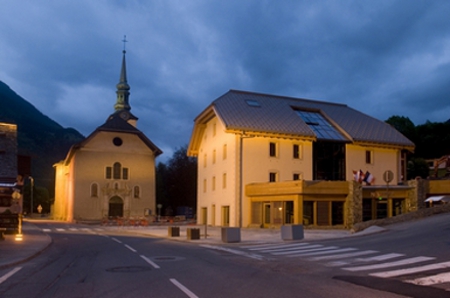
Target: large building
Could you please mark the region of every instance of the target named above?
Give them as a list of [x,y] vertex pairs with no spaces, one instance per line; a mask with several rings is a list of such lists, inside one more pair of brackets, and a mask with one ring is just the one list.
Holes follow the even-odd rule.
[[[258,193],[257,200],[246,194],[246,187],[256,183],[269,183],[300,180],[308,181],[358,181],[371,186],[384,183],[382,177],[386,171],[393,174],[391,185],[401,184],[406,176],[406,154],[414,149],[414,144],[391,126],[342,104],[232,90],[231,90],[214,101],[196,117],[192,134],[188,149],[188,155],[198,157],[198,222],[212,225],[225,226],[250,226],[254,221],[276,224],[303,222],[308,212],[319,217],[324,213],[343,213],[346,199],[329,199],[326,204],[317,204],[317,200],[303,201],[303,194],[293,199],[282,191],[277,195],[273,193]],[[277,223],[276,210],[283,210],[284,216]],[[270,192],[270,184],[265,188]],[[320,189],[315,191],[320,196]]]
[[127,82],[125,55],[123,50],[122,66],[120,76],[120,81],[117,85],[117,97],[114,113],[107,118],[106,122],[89,135],[85,140],[72,146],[65,159],[54,166],[56,171],[55,200],[53,211],[54,218],[68,221],[81,220],[98,220],[121,217],[126,218],[142,218],[155,214],[155,158],[163,152],[149,140],[136,126],[138,118],[130,112],[129,98],[130,88]]

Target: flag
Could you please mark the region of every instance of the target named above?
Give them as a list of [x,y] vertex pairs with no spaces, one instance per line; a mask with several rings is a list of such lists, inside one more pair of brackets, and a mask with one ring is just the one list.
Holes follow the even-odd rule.
[[369,185],[371,185],[372,181],[373,183],[375,179],[374,177],[371,173],[367,171],[364,177],[364,182],[365,182]]
[[365,175],[363,171],[361,170],[359,170],[359,180],[358,180],[361,184],[365,179]]

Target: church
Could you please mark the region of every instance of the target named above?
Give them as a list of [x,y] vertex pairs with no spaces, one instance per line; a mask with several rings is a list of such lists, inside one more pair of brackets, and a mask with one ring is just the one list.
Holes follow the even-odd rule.
[[124,49],[120,76],[120,80],[117,86],[117,99],[114,107],[114,111],[103,124],[82,141],[72,146],[65,159],[54,165],[55,171],[55,202],[53,208],[53,215],[54,219],[69,221],[95,220],[103,220],[109,218],[148,219],[155,215],[156,196],[155,191],[155,158],[163,152],[137,128],[137,117],[130,112],[131,108],[129,103],[130,87],[127,82],[125,51]]

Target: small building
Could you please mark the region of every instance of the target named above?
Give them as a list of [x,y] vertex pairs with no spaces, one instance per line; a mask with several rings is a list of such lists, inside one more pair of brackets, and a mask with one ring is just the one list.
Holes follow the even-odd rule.
[[125,51],[123,51],[122,67],[120,75],[120,81],[117,85],[117,99],[114,107],[115,111],[107,118],[106,122],[90,134],[86,139],[72,146],[65,159],[54,166],[56,171],[55,200],[53,211],[53,218],[69,221],[80,220],[102,220],[108,218],[144,218],[155,214],[155,158],[163,152],[145,136],[136,126],[138,118],[130,112],[129,98],[130,88],[127,82],[126,72]]
[[[349,206],[345,203],[348,192],[342,184],[328,185],[331,189],[335,188],[337,193],[323,193],[317,188],[307,199],[294,200],[290,194],[273,192],[276,183],[301,180],[306,181],[356,181],[360,184],[375,186],[385,184],[382,177],[387,170],[393,174],[391,185],[403,183],[406,178],[406,157],[414,148],[414,144],[390,125],[342,104],[235,90],[231,90],[215,100],[196,117],[188,149],[188,155],[198,157],[198,185],[197,211],[199,223],[212,225],[248,227],[256,224],[267,227],[288,223],[303,223],[308,216],[318,218],[329,218],[333,212],[340,223],[345,216],[344,211]],[[290,184],[297,192],[314,188],[313,184]],[[254,189],[258,182],[267,193]],[[277,212],[283,212],[283,217],[275,216]],[[332,224],[331,218],[327,223]]]

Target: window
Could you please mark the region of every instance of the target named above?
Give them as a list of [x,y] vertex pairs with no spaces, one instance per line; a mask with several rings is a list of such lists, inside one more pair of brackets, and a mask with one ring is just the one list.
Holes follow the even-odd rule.
[[105,173],[106,179],[112,179],[112,167],[106,167],[106,171]]
[[105,169],[105,175],[106,179],[110,179],[121,180],[119,179],[128,180],[129,178],[129,169],[124,167],[118,162],[115,162],[111,168],[111,166],[107,166]]
[[293,158],[296,159],[300,159],[302,158],[301,145],[297,144],[294,144],[293,147]]
[[97,183],[93,183],[91,186],[91,197],[98,197],[98,185]]
[[222,188],[224,188],[224,190],[227,186],[227,174],[225,173],[223,173],[222,178]]
[[293,180],[301,180],[302,178],[302,174],[300,173],[294,173],[293,176]]
[[203,192],[206,193],[207,189],[207,181],[205,178],[203,181]]
[[204,154],[203,161],[203,167],[206,167],[207,165],[207,154]]
[[121,178],[121,164],[117,162],[115,164],[114,162],[113,169],[113,179],[117,179],[116,180]]
[[373,151],[369,150],[366,150],[366,155],[365,153],[366,159],[366,164],[373,164]]
[[133,193],[134,191],[134,198],[140,198],[140,187],[138,186],[134,186]]
[[216,134],[216,125],[214,122],[213,127],[213,138]]
[[215,164],[216,162],[216,151],[214,148],[213,152],[212,163]]
[[276,182],[278,179],[278,174],[275,172],[270,172],[269,175],[269,182]]
[[339,140],[344,141],[347,139],[343,135],[324,118],[319,112],[305,111],[296,110],[296,112],[303,120],[314,132],[318,139],[331,140]]
[[228,206],[223,206],[222,209],[222,226],[226,227],[230,225],[230,207]]
[[273,142],[270,142],[269,145],[269,156],[272,157],[277,157],[277,144]]
[[212,191],[215,191],[216,179],[216,178],[214,175],[212,178]]
[[250,100],[246,100],[246,102],[249,106],[254,107],[259,107],[261,106],[259,102],[256,100],[252,100],[248,99]]
[[224,144],[223,147],[223,158],[224,160],[227,159],[227,144]]

